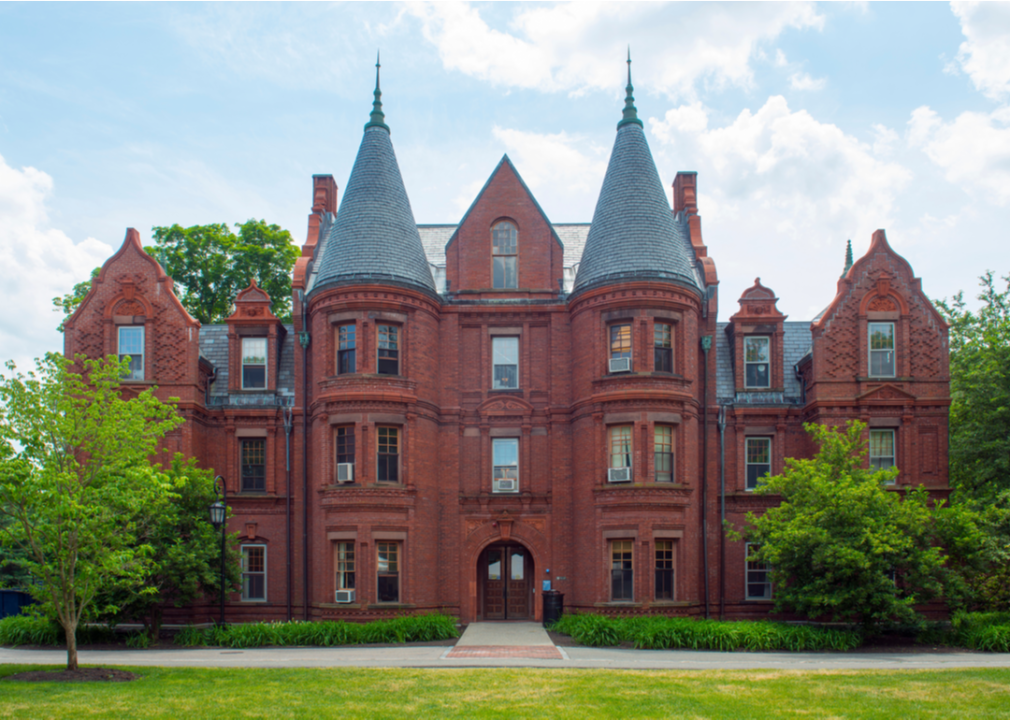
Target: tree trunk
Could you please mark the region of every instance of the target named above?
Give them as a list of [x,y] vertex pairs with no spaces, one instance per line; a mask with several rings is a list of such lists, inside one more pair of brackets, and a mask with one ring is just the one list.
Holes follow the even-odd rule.
[[67,671],[76,671],[78,668],[78,658],[76,638],[76,625],[72,628],[64,627],[66,637],[67,653]]

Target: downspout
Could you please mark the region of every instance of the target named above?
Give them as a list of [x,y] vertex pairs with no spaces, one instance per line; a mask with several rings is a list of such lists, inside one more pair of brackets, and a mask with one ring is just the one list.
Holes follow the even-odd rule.
[[720,601],[719,620],[725,620],[725,591],[726,569],[726,506],[725,483],[725,439],[724,435],[725,425],[726,405],[720,405],[719,410],[718,423],[720,439],[720,507],[721,513],[720,536],[720,580],[719,591]]
[[704,589],[705,619],[710,619],[709,565],[708,558],[707,509],[708,448],[707,437],[707,415],[708,409],[707,405],[708,371],[708,357],[712,342],[712,335],[703,335],[701,341],[704,357],[703,393],[702,412],[703,451],[703,479],[701,497],[701,514],[703,559]]
[[[307,349],[310,343],[310,335],[306,329],[307,323],[304,304],[302,310],[302,325],[303,329],[299,334],[299,343],[302,348],[303,405],[302,426],[303,457],[302,500],[303,506],[302,511],[303,588],[304,620],[309,621],[309,563],[308,554],[309,550],[308,529],[308,418],[309,407],[307,373]],[[303,291],[298,291],[303,304],[304,296]]]
[[292,525],[291,508],[292,504],[290,442],[292,427],[293,406],[283,406],[282,410],[285,433],[286,487],[286,565],[287,611],[286,618],[289,623],[292,619],[292,569]]

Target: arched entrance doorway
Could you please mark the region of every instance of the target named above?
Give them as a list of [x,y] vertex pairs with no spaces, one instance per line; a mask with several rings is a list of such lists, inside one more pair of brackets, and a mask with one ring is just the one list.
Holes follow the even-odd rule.
[[529,620],[534,618],[534,575],[533,556],[524,546],[513,541],[494,543],[483,550],[478,561],[478,603],[480,618],[484,620]]

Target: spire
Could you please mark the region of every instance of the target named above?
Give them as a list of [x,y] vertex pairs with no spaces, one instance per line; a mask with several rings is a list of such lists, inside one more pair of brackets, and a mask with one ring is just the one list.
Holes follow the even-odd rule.
[[643,123],[637,116],[637,110],[634,104],[633,87],[631,77],[631,69],[630,46],[629,44],[627,61],[628,69],[628,79],[626,89],[626,96],[622,119],[617,126],[618,129],[629,124],[636,124],[641,127]]
[[380,82],[380,68],[379,53],[377,50],[376,75],[376,83],[374,93],[373,109],[370,115],[370,121],[364,127],[366,130],[372,127],[378,127],[384,129],[389,132],[389,128],[384,122],[384,115],[382,108]]
[[847,240],[847,245],[845,257],[845,264],[842,275],[841,277],[845,277],[853,264],[853,257],[851,243],[851,239]]

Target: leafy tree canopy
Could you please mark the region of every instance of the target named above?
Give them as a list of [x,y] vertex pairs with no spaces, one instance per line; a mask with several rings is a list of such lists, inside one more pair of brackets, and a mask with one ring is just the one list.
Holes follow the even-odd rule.
[[1003,278],[1006,287],[999,291],[991,271],[980,277],[982,306],[974,312],[967,308],[961,292],[949,302],[939,300],[936,304],[950,326],[951,405],[949,423],[950,484],[961,493],[983,503],[990,503],[1002,492],[1010,490],[1010,276]]
[[26,375],[17,372],[12,362],[7,364],[11,375],[0,375],[0,511],[8,520],[0,526],[0,542],[21,552],[19,563],[36,580],[29,590],[66,630],[69,670],[77,667],[76,630],[80,622],[116,608],[98,607],[95,598],[115,588],[141,588],[151,568],[151,546],[138,541],[138,529],[146,515],[161,512],[170,497],[171,483],[148,462],[163,436],[183,422],[172,406],[161,402],[147,388],[127,400],[119,385],[125,366],[114,357],[90,360],[81,355],[73,360],[51,353]]
[[829,617],[838,621],[860,622],[869,627],[881,621],[916,621],[915,607],[942,594],[946,554],[939,544],[949,535],[967,548],[977,547],[981,540],[977,526],[958,510],[931,503],[927,491],[922,487],[906,492],[886,489],[899,470],[870,471],[866,466],[865,424],[851,420],[844,430],[809,424],[805,426],[820,448],[814,459],[787,459],[784,474],[766,478],[758,493],[780,495],[782,503],[759,516],[747,514],[746,540],[760,544],[754,559],[770,565],[776,611],[792,611],[813,618]]

